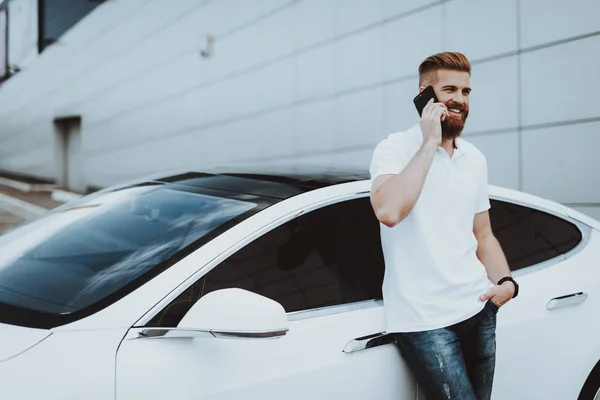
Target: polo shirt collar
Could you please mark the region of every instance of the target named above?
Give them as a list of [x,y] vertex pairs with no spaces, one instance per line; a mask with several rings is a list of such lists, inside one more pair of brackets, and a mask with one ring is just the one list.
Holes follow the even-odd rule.
[[[465,154],[466,148],[464,141],[461,137],[455,138],[455,150],[452,157],[453,159]],[[414,127],[409,130],[409,133],[418,144],[420,147],[423,141],[423,136],[421,128],[418,122]],[[446,151],[440,145],[437,151]]]

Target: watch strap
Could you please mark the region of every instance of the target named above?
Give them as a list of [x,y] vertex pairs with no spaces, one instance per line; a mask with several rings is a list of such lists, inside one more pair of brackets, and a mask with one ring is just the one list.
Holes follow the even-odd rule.
[[499,280],[497,284],[500,285],[507,281],[508,281],[512,282],[515,288],[515,291],[512,297],[513,298],[517,297],[519,290],[519,286],[515,280],[511,277],[510,276],[506,276]]

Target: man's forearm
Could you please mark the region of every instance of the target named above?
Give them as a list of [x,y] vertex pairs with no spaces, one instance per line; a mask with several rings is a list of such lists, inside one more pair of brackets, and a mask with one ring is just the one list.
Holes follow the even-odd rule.
[[433,142],[425,142],[407,165],[402,172],[384,182],[375,195],[375,206],[380,220],[388,221],[388,225],[394,225],[402,221],[411,211],[418,199],[422,191],[426,177],[433,161],[434,156],[438,146]]
[[498,241],[492,233],[485,238],[478,241],[477,256],[484,266],[486,270],[489,279],[495,284],[502,278],[506,276],[511,276],[511,272],[504,253]]

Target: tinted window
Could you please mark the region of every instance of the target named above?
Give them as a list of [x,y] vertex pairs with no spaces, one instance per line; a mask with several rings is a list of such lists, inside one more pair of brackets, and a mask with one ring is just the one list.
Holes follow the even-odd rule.
[[212,195],[175,190],[166,185],[135,187],[97,195],[60,210],[0,237],[0,301],[4,307],[10,306],[41,313],[62,316],[77,312],[109,296],[148,272],[187,246],[234,219],[247,214],[256,207],[256,203]]
[[148,326],[176,326],[187,311],[201,296],[215,290],[234,287],[241,288],[266,296],[281,303],[287,312],[296,311],[372,299],[381,299],[381,288],[384,270],[384,264],[380,241],[379,224],[374,215],[368,197],[333,205],[308,213],[265,234],[231,256],[184,292],[150,322]]
[[573,224],[553,215],[534,209],[502,201],[492,200],[490,214],[492,228],[504,251],[512,271],[546,261],[563,254],[575,247],[583,239],[580,230]]

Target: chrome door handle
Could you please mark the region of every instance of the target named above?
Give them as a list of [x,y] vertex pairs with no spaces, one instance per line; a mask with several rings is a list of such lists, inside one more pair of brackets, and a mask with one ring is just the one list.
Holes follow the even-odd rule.
[[[286,335],[288,329],[268,331],[228,331],[205,329],[184,328],[174,327],[151,327],[149,328],[141,328],[137,331],[138,335],[129,339],[152,338],[228,338],[251,339],[263,339],[278,338]],[[167,332],[171,335],[166,336]]]
[[394,342],[394,338],[393,335],[383,332],[378,333],[353,339],[346,344],[342,351],[345,353],[351,353],[379,346],[388,344]]
[[549,301],[547,305],[547,309],[550,310],[562,307],[571,306],[583,303],[587,298],[587,293],[581,292],[577,292],[579,293],[574,293],[567,295],[557,297],[553,298]]

